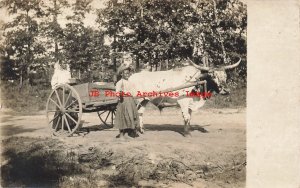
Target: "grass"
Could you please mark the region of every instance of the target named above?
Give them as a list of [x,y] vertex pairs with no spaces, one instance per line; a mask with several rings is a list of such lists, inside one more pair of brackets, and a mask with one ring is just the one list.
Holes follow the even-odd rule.
[[26,137],[11,137],[2,141],[3,150],[2,153],[2,158],[4,158],[8,161],[1,166],[1,175],[2,181],[1,183],[3,187],[57,187],[59,181],[62,176],[79,174],[83,172],[79,168],[65,150],[62,143],[53,139],[38,139]]
[[231,93],[228,95],[213,95],[207,102],[204,107],[205,108],[245,108],[246,106],[246,87],[239,87],[237,88],[231,89]]
[[49,86],[38,85],[32,86],[26,84],[20,89],[18,83],[2,82],[1,83],[1,102],[2,108],[12,109],[14,111],[18,113],[25,114],[31,114],[35,113],[39,111],[45,110],[47,98],[51,91],[51,87]]
[[113,185],[117,183],[123,184],[123,179],[120,177],[113,174],[109,175],[101,174],[115,164],[110,163],[113,154],[110,150],[108,151],[84,149],[85,150],[72,149],[66,147],[64,143],[55,139],[47,138],[13,137],[11,137],[2,141],[2,159],[6,159],[1,168],[1,186],[4,187],[102,187],[99,185],[104,184]]
[[169,157],[164,158],[156,163],[150,161],[147,153],[134,155],[126,155],[122,152],[101,146],[89,148],[75,147],[66,146],[63,142],[55,139],[49,138],[12,137],[2,140],[2,159],[4,159],[1,166],[1,186],[4,187],[134,187],[139,187],[140,180],[150,180],[167,184],[173,182],[182,182],[188,184],[199,178],[219,182],[217,181],[245,182],[245,154],[240,154],[235,157],[235,161],[226,160],[226,164],[219,166],[222,170],[205,164],[186,164],[177,158]]

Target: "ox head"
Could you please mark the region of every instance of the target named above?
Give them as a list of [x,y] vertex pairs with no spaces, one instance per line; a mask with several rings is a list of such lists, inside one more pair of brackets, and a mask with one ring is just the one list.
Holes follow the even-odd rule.
[[240,64],[241,60],[241,58],[240,57],[239,61],[234,64],[221,67],[217,68],[204,67],[199,65],[197,65],[191,61],[189,61],[191,65],[198,69],[202,72],[200,79],[208,81],[207,82],[208,90],[212,90],[215,91],[220,94],[224,95],[229,94],[230,90],[227,87],[226,80],[227,82],[227,77],[226,70],[228,70],[232,69],[236,67]]

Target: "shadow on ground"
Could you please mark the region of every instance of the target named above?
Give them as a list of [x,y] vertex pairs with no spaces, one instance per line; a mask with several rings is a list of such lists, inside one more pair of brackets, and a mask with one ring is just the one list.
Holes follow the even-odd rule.
[[4,136],[11,136],[27,132],[32,132],[37,130],[39,129],[25,128],[22,126],[17,126],[12,124],[8,124],[8,125],[1,126],[1,135]]
[[64,175],[80,173],[80,170],[76,166],[74,160],[71,160],[69,156],[67,156],[57,147],[62,144],[56,140],[44,139],[36,139],[25,137],[12,137],[2,141],[3,147],[2,157],[6,160],[1,167],[1,175],[2,181],[1,183],[3,187],[50,187],[57,187],[60,177]]
[[[146,131],[172,131],[184,136],[184,125],[163,124],[162,124],[145,124],[144,127]],[[103,131],[111,129],[112,128],[106,125],[102,124],[100,125],[93,125],[88,127],[84,127],[79,130],[80,133],[87,134],[91,132]],[[191,125],[191,131],[199,131],[203,133],[208,133],[208,131],[203,127],[210,126],[208,125],[200,126],[198,125]]]
[[[180,134],[184,136],[184,125],[180,125],[166,124],[159,124],[161,125],[153,124],[145,124],[144,126],[147,132],[148,131],[173,131]],[[208,133],[208,132],[204,127],[206,126],[192,125],[191,126],[191,131],[199,131],[203,133]]]
[[[80,128],[77,132],[77,133],[85,135],[89,134],[91,132],[95,132],[108,130],[112,128],[112,127],[107,126],[107,125],[102,124],[100,125],[94,125],[83,127]],[[73,136],[75,136],[74,134]]]
[[9,115],[7,116],[2,116],[1,119],[1,123],[5,123],[9,122],[13,121],[11,122],[21,120],[24,118],[17,118],[13,116]]

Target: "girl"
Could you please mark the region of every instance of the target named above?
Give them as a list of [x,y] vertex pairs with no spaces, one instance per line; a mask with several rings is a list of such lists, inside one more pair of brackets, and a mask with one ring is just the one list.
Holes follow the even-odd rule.
[[[122,76],[121,80],[119,80],[116,84],[116,92],[119,92],[120,94],[119,102],[117,106],[115,123],[117,128],[119,128],[120,132],[120,134],[116,138],[123,137],[127,132],[129,137],[138,137],[137,131],[140,127],[139,122],[139,118],[137,109],[136,104],[132,96],[133,96],[134,92],[134,87],[128,80],[129,77],[131,73],[131,69],[129,68],[122,68],[118,71]],[[124,93],[127,94],[128,92],[132,95],[123,95]]]

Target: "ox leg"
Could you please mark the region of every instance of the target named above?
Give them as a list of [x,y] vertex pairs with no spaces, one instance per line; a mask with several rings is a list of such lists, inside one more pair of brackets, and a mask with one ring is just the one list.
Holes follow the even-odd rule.
[[188,110],[182,111],[182,113],[184,121],[184,136],[191,135],[191,132],[190,134],[191,130],[190,122],[191,120],[191,114],[192,110],[190,109],[186,109]]
[[138,131],[143,134],[144,132],[143,119],[143,114],[139,113],[140,127],[140,129]]
[[138,111],[140,123],[140,130],[138,130],[139,132],[143,134],[144,133],[143,114],[144,113],[146,108],[146,104],[148,103],[148,100],[145,100],[141,102],[138,106]]
[[190,98],[186,98],[184,99],[178,100],[178,104],[180,105],[182,114],[184,121],[184,136],[188,135],[192,135],[190,133],[190,123],[192,110],[189,108],[189,104],[191,99]]
[[189,118],[187,122],[187,126],[190,131],[191,129],[191,125],[190,124],[191,120],[192,110],[189,108],[188,110]]

